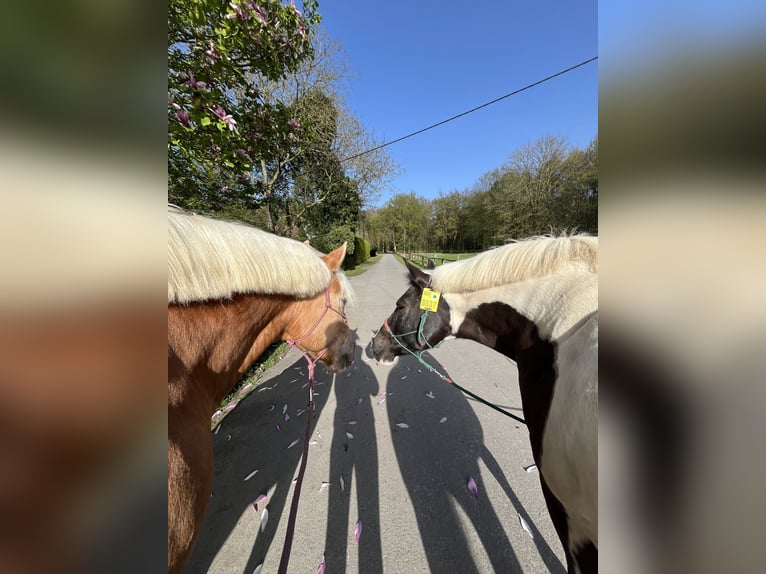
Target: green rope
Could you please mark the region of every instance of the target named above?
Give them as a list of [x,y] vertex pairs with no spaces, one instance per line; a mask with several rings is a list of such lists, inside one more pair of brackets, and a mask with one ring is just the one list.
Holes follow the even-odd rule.
[[388,328],[389,334],[392,338],[400,347],[413,356],[430,372],[436,375],[444,381],[452,385],[464,393],[481,403],[521,423],[526,425],[525,420],[515,415],[504,410],[461,386],[448,377],[444,375],[424,360],[422,356],[426,351],[426,349],[418,353],[413,351],[399,340],[401,337],[412,334],[417,334],[417,340],[424,346],[428,345],[428,349],[434,349],[440,346],[441,342],[435,346],[431,346],[428,342],[423,332],[424,327],[429,311],[425,309],[421,316],[420,322],[417,330],[399,334],[395,334]]

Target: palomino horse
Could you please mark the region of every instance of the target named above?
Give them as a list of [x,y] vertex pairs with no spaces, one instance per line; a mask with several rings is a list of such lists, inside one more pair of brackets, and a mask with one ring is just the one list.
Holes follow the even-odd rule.
[[537,238],[519,242],[435,269],[431,276],[408,263],[411,284],[371,343],[375,358],[386,363],[405,353],[418,355],[450,336],[473,339],[511,358],[517,363],[522,402],[534,459],[539,469],[542,489],[551,518],[563,545],[569,572],[597,572],[597,488],[598,296],[597,291],[598,239],[585,236]]
[[188,556],[202,523],[212,489],[213,457],[210,422],[213,412],[236,382],[269,345],[278,340],[285,340],[297,346],[316,361],[321,360],[332,373],[342,370],[353,361],[354,343],[343,312],[351,291],[346,278],[339,269],[345,254],[346,244],[325,256],[300,242],[278,237],[252,227],[191,215],[171,207],[168,211],[169,241],[168,320],[168,572],[179,572]]

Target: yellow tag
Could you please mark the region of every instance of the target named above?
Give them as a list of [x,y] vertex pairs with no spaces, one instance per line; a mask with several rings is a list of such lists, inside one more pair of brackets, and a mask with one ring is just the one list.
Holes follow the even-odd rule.
[[437,311],[440,298],[440,292],[426,288],[425,288],[422,295],[420,303],[420,309],[421,309],[433,312]]

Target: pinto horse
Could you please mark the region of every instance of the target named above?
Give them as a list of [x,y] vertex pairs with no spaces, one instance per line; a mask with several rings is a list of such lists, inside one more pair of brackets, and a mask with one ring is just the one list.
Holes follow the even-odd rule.
[[388,364],[404,353],[418,354],[451,336],[475,340],[511,358],[517,364],[522,402],[534,459],[540,471],[541,486],[551,518],[565,550],[568,572],[596,572],[598,554],[597,511],[598,275],[598,238],[577,235],[566,237],[543,237],[522,241],[480,254],[470,259],[441,266],[430,275],[407,262],[412,286],[397,300],[396,307],[371,342],[372,352],[377,360]]
[[321,360],[330,372],[342,371],[354,358],[354,342],[343,311],[352,294],[347,279],[339,269],[345,254],[346,244],[324,256],[307,245],[241,224],[225,222],[189,214],[169,206],[168,349],[168,570],[173,573],[180,572],[200,529],[212,490],[213,456],[210,423],[213,412],[236,382],[269,345],[279,340],[288,341],[315,361]]

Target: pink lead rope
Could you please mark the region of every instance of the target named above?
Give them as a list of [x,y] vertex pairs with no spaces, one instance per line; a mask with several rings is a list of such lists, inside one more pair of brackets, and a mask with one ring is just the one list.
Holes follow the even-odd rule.
[[344,313],[333,308],[330,302],[329,287],[325,292],[325,307],[320,317],[307,333],[297,339],[286,340],[288,344],[301,352],[308,364],[309,400],[307,411],[307,421],[301,463],[291,504],[285,540],[278,570],[278,574],[286,574],[293,540],[299,499],[307,462],[309,441],[311,434],[311,424],[315,407],[313,398],[314,386],[314,370],[316,365],[334,342],[334,339],[312,360],[307,351],[296,344],[312,334],[324,318],[328,310],[335,312],[347,323],[347,319]]

